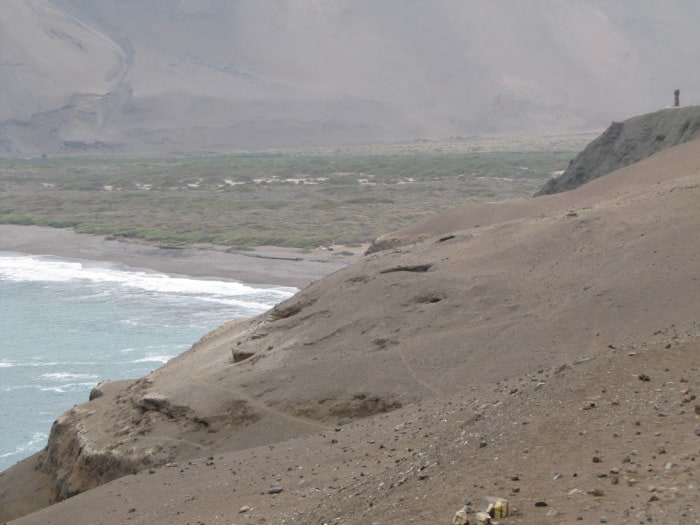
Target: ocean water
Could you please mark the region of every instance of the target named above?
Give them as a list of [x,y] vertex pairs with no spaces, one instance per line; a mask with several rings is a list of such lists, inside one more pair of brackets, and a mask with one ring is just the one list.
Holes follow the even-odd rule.
[[0,252],[0,472],[44,447],[53,421],[59,414],[77,404],[87,401],[90,391],[99,381],[141,377],[187,349],[203,335],[231,319],[256,315],[296,293],[296,288],[250,286],[238,282],[197,279],[130,268],[113,264]]

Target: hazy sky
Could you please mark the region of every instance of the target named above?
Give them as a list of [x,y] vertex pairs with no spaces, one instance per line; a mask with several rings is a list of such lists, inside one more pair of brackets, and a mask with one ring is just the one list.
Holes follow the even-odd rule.
[[[672,104],[672,91],[680,87],[684,104],[697,102],[700,2],[686,0],[334,0],[5,0],[0,6],[0,79],[7,88],[0,98],[0,119],[32,121],[32,131],[14,139],[16,144],[49,140],[42,131],[47,112],[56,112],[57,136],[63,140],[131,142],[134,138],[155,147],[168,141],[183,146],[189,143],[267,145],[432,138],[485,133],[548,133],[599,129],[611,121]],[[6,123],[6,136],[17,137],[17,129]]]

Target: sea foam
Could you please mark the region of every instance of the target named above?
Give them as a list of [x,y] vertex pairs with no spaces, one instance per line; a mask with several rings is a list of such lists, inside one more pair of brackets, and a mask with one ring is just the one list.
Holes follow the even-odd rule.
[[0,423],[0,472],[14,462],[42,448],[53,421],[59,414],[73,406],[87,401],[91,389],[102,380],[133,379],[144,376],[188,348],[206,333],[232,319],[257,315],[292,295],[297,289],[290,287],[258,287],[232,281],[190,278],[106,263],[0,252],[0,403],[4,411]]
[[[130,269],[107,263],[68,260],[47,256],[35,256],[0,252],[0,279],[23,282],[65,282],[79,280],[102,284],[110,283],[126,288],[135,289],[146,292],[169,293],[202,297],[206,300],[215,300],[246,307],[259,308],[269,307],[270,300],[275,302],[285,299],[297,291],[297,288],[287,287],[263,288],[250,286],[239,282],[208,279],[196,279],[187,277],[170,275],[153,271]],[[263,298],[267,300],[254,300]]]

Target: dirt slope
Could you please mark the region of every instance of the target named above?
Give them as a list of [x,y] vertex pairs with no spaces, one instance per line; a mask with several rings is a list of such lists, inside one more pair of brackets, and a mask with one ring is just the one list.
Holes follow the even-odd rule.
[[500,521],[505,525],[572,525],[582,523],[649,523],[691,525],[700,522],[698,490],[700,453],[697,409],[700,340],[680,335],[671,328],[654,337],[658,342],[592,352],[574,361],[554,361],[549,367],[530,374],[523,373],[496,384],[469,383],[448,398],[413,405],[391,413],[274,445],[180,461],[125,477],[11,523],[17,525],[56,523],[99,524],[126,523],[160,525],[175,523],[243,525],[253,523],[305,524],[448,524],[466,498],[476,504],[485,495],[508,497],[515,515]]
[[[68,514],[95,504],[139,509],[127,517],[150,523],[167,523],[176,511],[207,522],[248,522],[253,516],[302,523],[320,523],[338,516],[341,523],[364,523],[372,515],[381,523],[397,523],[413,512],[427,524],[468,494],[508,490],[517,475],[524,523],[533,523],[533,498],[557,498],[558,512],[604,511],[608,517],[639,511],[651,483],[660,490],[669,513],[696,502],[698,441],[692,427],[698,425],[692,398],[698,387],[700,261],[700,141],[695,141],[663,152],[571,192],[529,200],[465,207],[392,236],[400,247],[380,250],[317,282],[263,316],[224,325],[165,366],[139,381],[102,385],[101,396],[62,415],[53,427],[48,449],[0,475],[0,505],[6,518],[89,489],[116,477],[149,468],[159,475],[130,476],[54,508]],[[557,473],[587,472],[585,479],[567,479],[565,490],[589,490],[611,479],[594,477],[612,467],[620,485],[603,490],[611,498],[555,492],[546,480]],[[271,508],[276,499],[258,494],[283,480],[285,505]],[[165,491],[162,497],[145,499],[134,494],[144,488]],[[262,512],[237,516],[238,508],[250,501]],[[639,456],[631,466],[622,460],[636,449]],[[320,504],[320,496],[337,492],[337,497]],[[37,495],[18,489],[29,485],[41,492]],[[645,438],[635,438],[638,419]],[[21,522],[39,523],[46,513]],[[353,427],[350,421],[375,416]],[[606,463],[591,465],[594,455]]]

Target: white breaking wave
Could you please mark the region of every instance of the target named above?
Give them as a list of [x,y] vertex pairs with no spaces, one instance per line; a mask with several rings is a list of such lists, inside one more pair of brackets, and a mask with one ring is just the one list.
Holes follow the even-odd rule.
[[166,363],[175,356],[163,355],[154,355],[152,356],[148,356],[134,360],[128,362],[131,363],[144,363],[151,362]]
[[102,379],[122,379],[139,377],[165,364],[210,330],[233,318],[255,316],[295,293],[295,288],[255,287],[236,282],[189,278],[104,263],[0,252],[0,331],[5,337],[0,363],[0,405],[7,409],[0,421],[0,472],[10,466],[11,462],[42,447],[54,417],[73,405],[87,401],[89,391]]
[[189,278],[156,272],[120,268],[106,263],[97,263],[48,257],[6,253],[0,255],[0,279],[22,282],[56,282],[81,281],[103,284],[109,283],[129,289],[150,292],[185,295],[208,300],[225,301],[233,305],[256,309],[265,309],[293,295],[298,289],[290,287],[256,288],[239,282]]
[[68,362],[51,362],[47,361],[23,362],[16,362],[0,361],[0,368],[21,367],[45,367],[65,365],[83,365],[88,366],[95,365],[95,362],[74,361]]
[[93,374],[78,373],[58,372],[56,373],[48,373],[38,376],[42,379],[59,380],[65,380],[88,379],[95,379],[100,376]]
[[10,452],[0,453],[0,458],[5,458],[13,456],[22,454],[22,456],[26,452],[34,449],[36,445],[46,442],[48,438],[48,434],[41,432],[35,432],[28,441],[20,445]]
[[95,386],[96,382],[81,382],[79,383],[73,383],[65,384],[58,386],[39,386],[38,389],[43,392],[50,392],[63,393],[76,390],[79,391],[83,391],[91,388]]

